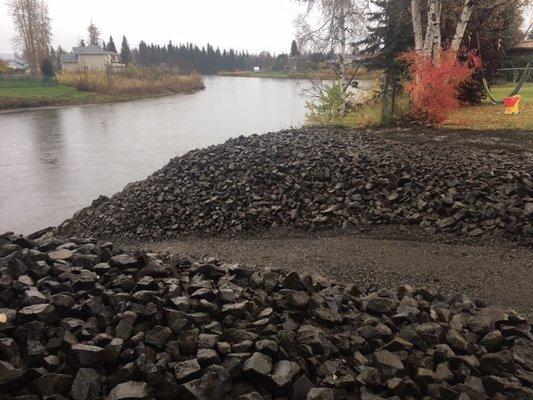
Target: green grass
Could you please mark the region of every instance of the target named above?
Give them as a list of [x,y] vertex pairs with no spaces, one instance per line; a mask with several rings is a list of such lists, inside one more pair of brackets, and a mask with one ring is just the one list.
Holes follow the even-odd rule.
[[36,98],[53,98],[68,97],[72,99],[77,99],[81,100],[86,99],[90,93],[78,91],[76,88],[61,85],[53,86],[46,86],[30,85],[23,83],[15,84],[3,81],[4,82],[0,82],[0,98],[4,97],[11,98],[27,99]]
[[61,105],[80,104],[95,101],[95,94],[80,91],[73,87],[61,85],[53,86],[49,86],[19,82],[15,82],[0,81],[0,110],[5,109],[12,109]]
[[[509,96],[514,89],[516,85],[503,84],[505,85],[498,85],[491,87],[491,92],[496,99],[499,100],[503,99],[505,97]],[[529,103],[533,103],[533,83],[526,83],[521,89],[519,93],[522,97],[522,102]]]
[[[533,131],[533,83],[528,83],[522,87],[519,93],[522,97],[520,105],[520,114],[511,116],[504,114],[504,107],[500,104],[495,105],[486,100],[481,104],[477,106],[464,106],[454,113],[444,122],[443,126],[451,128],[462,128],[478,130],[518,130]],[[500,100],[509,95],[515,87],[514,85],[504,84],[491,87],[491,92],[496,99]]]
[[46,86],[32,85],[0,81],[0,110],[26,108],[35,107],[58,106],[112,102],[133,100],[166,95],[166,93],[158,95],[150,94],[139,95],[135,94],[110,94],[80,91],[74,87],[62,85],[52,86]]

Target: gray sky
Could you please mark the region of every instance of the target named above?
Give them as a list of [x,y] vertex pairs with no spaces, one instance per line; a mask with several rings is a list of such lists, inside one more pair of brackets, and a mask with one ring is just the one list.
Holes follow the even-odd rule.
[[[209,42],[222,48],[232,47],[239,50],[243,49],[255,52],[266,50],[277,53],[289,51],[294,34],[293,22],[301,7],[293,0],[152,0],[148,1],[130,0],[47,0],[52,21],[53,45],[69,49],[82,39],[87,37],[87,27],[92,19],[100,30],[105,41],[112,35],[118,48],[123,34],[127,35],[131,47],[137,46],[140,40],[162,44],[166,44],[170,39],[175,43],[191,42],[200,45]],[[10,53],[14,50],[10,40],[15,34],[4,0],[0,0],[0,53]]]

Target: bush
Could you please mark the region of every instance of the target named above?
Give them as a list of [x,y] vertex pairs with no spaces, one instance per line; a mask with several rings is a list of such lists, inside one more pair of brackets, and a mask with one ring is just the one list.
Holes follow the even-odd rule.
[[[342,101],[339,85],[335,85],[322,92],[316,103],[308,103],[309,113],[307,117],[309,123],[316,125],[340,125],[350,127],[374,127],[382,125],[382,101],[379,86],[375,86],[360,99],[358,104],[356,101],[351,103],[345,115],[341,115]],[[392,118],[393,123],[400,123],[407,119],[409,111],[409,99],[405,93],[398,93],[396,99],[396,105],[394,115]]]
[[197,74],[183,75],[168,71],[166,72],[159,69],[141,68],[133,67],[135,68],[129,68],[123,73],[115,74],[99,71],[81,72],[63,72],[58,75],[58,79],[61,84],[75,87],[79,90],[104,93],[109,94],[156,94],[168,92],[179,93],[183,93],[190,92],[204,88],[202,77]]
[[341,88],[337,83],[320,92],[317,102],[309,102],[307,105],[310,112],[308,118],[315,123],[327,124],[338,123],[341,116],[340,113],[343,103],[342,92]]
[[431,58],[411,52],[401,57],[408,62],[411,79],[405,86],[411,100],[411,115],[413,119],[433,123],[442,123],[452,111],[458,109],[460,104],[459,95],[460,86],[468,82],[476,68],[480,67],[480,59],[470,52],[467,63],[459,61],[455,52],[449,51],[443,51],[437,64],[433,62]]
[[55,76],[55,70],[52,61],[48,58],[44,58],[42,62],[40,67],[41,73],[44,77],[51,78]]

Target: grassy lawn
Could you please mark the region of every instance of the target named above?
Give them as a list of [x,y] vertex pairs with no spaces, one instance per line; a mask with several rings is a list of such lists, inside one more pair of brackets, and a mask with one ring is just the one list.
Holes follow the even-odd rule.
[[[496,130],[500,129],[519,130],[533,130],[533,83],[529,83],[523,86],[519,93],[522,97],[520,105],[520,114],[513,116],[505,115],[503,104],[494,105],[487,101],[478,106],[467,107],[463,107],[452,115],[444,122],[443,126],[453,128],[465,128],[479,130]],[[515,87],[511,85],[500,85],[491,88],[494,97],[499,100],[509,95]]]
[[26,99],[40,97],[55,98],[65,96],[77,99],[85,99],[90,93],[78,91],[76,88],[61,85],[53,86],[42,86],[22,84],[13,85],[13,84],[6,82],[0,82],[0,97],[21,98]]
[[5,109],[59,105],[86,103],[94,98],[94,94],[80,91],[75,88],[63,85],[51,86],[43,86],[35,84],[19,83],[0,81],[0,110]]

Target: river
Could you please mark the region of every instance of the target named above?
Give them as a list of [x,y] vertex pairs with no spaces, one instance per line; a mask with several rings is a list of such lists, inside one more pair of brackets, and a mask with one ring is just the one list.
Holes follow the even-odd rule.
[[305,99],[300,95],[302,82],[291,80],[205,76],[206,90],[191,94],[127,102],[42,109],[0,114],[0,233],[10,230],[26,234],[45,227],[57,225],[100,195],[110,196],[123,188],[127,183],[145,178],[173,158],[193,149],[220,143],[231,137],[269,132],[301,125],[305,119]]

